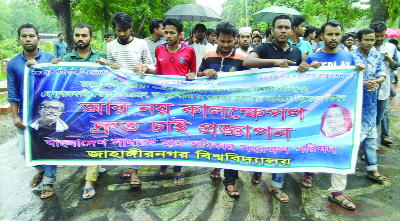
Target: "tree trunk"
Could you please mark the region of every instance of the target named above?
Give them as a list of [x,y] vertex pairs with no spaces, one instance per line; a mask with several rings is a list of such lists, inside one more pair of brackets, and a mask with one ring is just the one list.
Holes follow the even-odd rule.
[[372,17],[370,22],[371,24],[377,22],[386,22],[389,16],[388,13],[388,6],[385,0],[370,0],[370,2],[372,13]]
[[109,15],[108,8],[108,4],[107,0],[104,0],[103,3],[103,16],[104,14],[103,19],[105,24],[104,29],[104,33],[109,33],[109,23],[111,20],[111,16]]
[[59,27],[61,31],[64,35],[65,37],[65,41],[66,41],[68,45],[69,50],[70,52],[73,46],[72,32],[71,21],[71,15],[70,0],[47,0],[47,2],[49,6],[55,14],[59,23]]

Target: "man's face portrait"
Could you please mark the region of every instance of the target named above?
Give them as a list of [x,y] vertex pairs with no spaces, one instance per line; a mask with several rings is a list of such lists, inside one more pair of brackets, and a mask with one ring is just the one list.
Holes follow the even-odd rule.
[[39,108],[39,113],[41,117],[41,122],[45,123],[46,124],[50,124],[58,119],[63,111],[64,107],[63,103],[62,103],[58,101],[45,101]]

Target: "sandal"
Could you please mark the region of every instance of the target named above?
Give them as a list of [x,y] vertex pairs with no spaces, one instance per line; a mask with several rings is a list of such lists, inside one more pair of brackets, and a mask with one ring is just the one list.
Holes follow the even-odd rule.
[[90,199],[94,197],[96,193],[93,186],[89,188],[87,188],[83,187],[84,194],[89,192],[92,191],[93,191],[93,193],[89,195],[85,196],[86,195],[82,195],[82,198],[86,200],[86,199]]
[[173,184],[176,185],[182,185],[184,181],[183,177],[185,176],[181,174],[182,175],[174,176],[173,180],[174,178]]
[[[353,201],[351,200],[346,196],[340,192],[337,194],[333,193],[327,198],[331,201],[336,203],[342,207],[349,210],[354,210],[356,207]],[[339,199],[335,198],[339,196],[341,196],[341,198]]]
[[30,182],[30,186],[32,187],[36,187],[42,182],[43,178],[43,173],[37,173]]
[[253,174],[251,178],[252,183],[256,185],[257,185],[261,182],[262,176],[262,174],[254,173]]
[[214,180],[220,179],[221,175],[220,174],[220,169],[216,168],[212,170],[211,170],[210,174],[210,178]]
[[281,202],[285,203],[289,202],[289,199],[287,198],[288,199],[284,199],[283,196],[287,196],[288,197],[287,194],[286,194],[280,189],[270,189],[270,192],[273,193],[276,198]]
[[368,178],[378,182],[381,182],[386,181],[386,177],[382,175],[377,171],[367,171],[366,178]]
[[302,179],[301,178],[300,183],[303,187],[308,188],[312,187],[313,181],[313,176],[308,175],[304,175]]
[[125,168],[121,173],[121,178],[126,179],[130,178],[131,176],[132,170],[134,169],[130,168]]
[[48,186],[51,188],[42,188],[40,198],[43,199],[49,198],[54,195],[54,188],[53,190],[52,186],[48,185],[44,185],[43,187]]
[[141,186],[141,182],[138,176],[132,176],[130,182],[131,187],[140,188]]
[[[240,195],[239,191],[238,190],[235,185],[229,185],[225,186],[225,188],[227,192],[230,197],[239,197]],[[232,190],[228,190],[228,186],[232,186],[233,188]]]

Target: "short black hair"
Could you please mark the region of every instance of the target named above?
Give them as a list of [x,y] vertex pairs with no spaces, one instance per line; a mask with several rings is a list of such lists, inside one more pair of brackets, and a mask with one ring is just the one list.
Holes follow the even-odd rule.
[[63,33],[59,33],[58,36],[59,38],[61,35],[65,35]]
[[316,37],[320,37],[321,33],[322,35],[322,30],[320,28],[316,28]]
[[343,27],[341,23],[335,20],[331,20],[325,23],[321,26],[321,33],[324,33],[325,31],[326,26],[338,27],[338,25],[341,29],[342,31],[343,29]]
[[183,25],[180,19],[174,18],[168,18],[166,19],[165,19],[163,23],[164,27],[167,27],[165,26],[170,25],[176,27],[176,28],[178,32],[179,33],[183,31]]
[[108,37],[113,36],[113,34],[109,33],[107,33],[103,35],[103,38],[110,38]]
[[397,47],[398,45],[398,41],[395,39],[390,39],[389,42],[393,44]]
[[216,33],[217,32],[213,29],[207,29],[206,34],[206,36],[208,36],[212,34],[212,33]]
[[205,33],[207,29],[205,25],[200,23],[198,24],[194,27],[195,32],[200,31],[198,30],[203,30]]
[[387,28],[386,24],[383,22],[377,22],[370,25],[371,30],[372,29],[376,32],[374,33],[378,33],[385,32]]
[[276,16],[273,18],[272,24],[272,27],[275,28],[275,24],[278,19],[281,19],[290,20],[291,24],[291,27],[293,27],[293,20],[291,16],[285,14],[281,14]]
[[254,35],[252,39],[254,40],[254,38],[259,38],[261,41],[262,39],[263,38],[259,35]]
[[350,33],[346,34],[345,34],[342,39],[341,42],[342,43],[344,43],[347,39],[351,37],[355,39],[356,38],[354,34]]
[[265,31],[265,36],[267,37],[272,34],[271,29],[272,28],[267,28]]
[[306,25],[306,31],[305,29],[304,37],[308,37],[309,34],[311,34],[316,31],[316,30],[315,26],[308,25],[307,27]]
[[112,20],[112,24],[115,30],[116,26],[118,26],[123,29],[128,29],[132,27],[132,18],[127,14],[123,12],[117,12],[113,14]]
[[227,21],[221,21],[216,27],[216,34],[218,38],[221,33],[225,35],[233,35],[231,36],[236,37],[237,33],[235,26]]
[[261,33],[260,29],[256,28],[254,29],[253,29],[251,33],[254,33],[252,32],[257,31]]
[[28,29],[34,29],[35,32],[37,36],[39,36],[39,32],[37,26],[36,28],[33,24],[28,23],[21,25],[18,29],[18,37],[20,36],[21,32],[21,30],[25,28]]
[[357,39],[360,41],[362,40],[362,36],[365,35],[374,33],[375,35],[375,31],[373,29],[369,28],[363,28],[365,29],[360,29],[362,30],[358,31],[357,35]]
[[159,28],[161,23],[162,25],[164,21],[161,19],[156,18],[152,19],[149,23],[149,28],[150,34],[153,34],[154,30],[155,29]]
[[305,20],[304,16],[300,15],[293,15],[292,18],[292,27],[297,27],[301,24],[305,22]]
[[91,37],[92,35],[93,30],[91,26],[85,23],[80,23],[76,24],[73,28],[73,32],[75,29],[76,28],[88,28],[90,35]]

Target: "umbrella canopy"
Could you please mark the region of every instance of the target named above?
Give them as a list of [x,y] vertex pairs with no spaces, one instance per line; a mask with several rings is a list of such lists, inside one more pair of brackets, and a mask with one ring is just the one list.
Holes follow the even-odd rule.
[[387,28],[386,32],[385,34],[386,38],[400,38],[400,29],[393,29]]
[[272,6],[268,8],[266,8],[252,15],[258,21],[269,23],[272,23],[274,17],[281,14],[294,15],[302,15],[296,9],[290,8],[283,6]]
[[198,21],[202,22],[217,21],[221,21],[222,19],[215,11],[208,7],[203,6],[194,4],[182,4],[184,5],[179,5],[175,6],[163,14],[163,17],[166,18],[171,17],[175,17],[183,21]]

